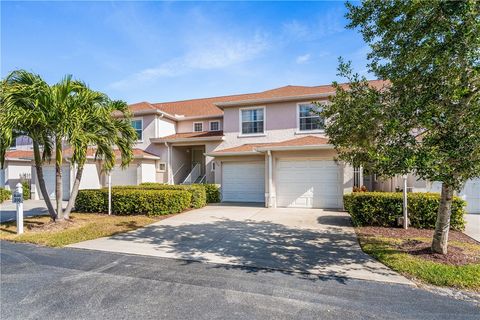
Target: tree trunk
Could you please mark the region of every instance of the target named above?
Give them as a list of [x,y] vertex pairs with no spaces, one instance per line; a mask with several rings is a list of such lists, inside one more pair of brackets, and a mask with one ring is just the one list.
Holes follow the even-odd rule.
[[43,173],[41,157],[38,143],[35,141],[33,141],[34,155],[36,172],[37,176],[37,182],[39,186],[40,190],[45,202],[50,216],[53,221],[57,220],[57,215],[53,206],[46,187],[44,178]]
[[450,186],[442,182],[441,198],[439,207],[437,215],[436,225],[431,248],[433,252],[443,254],[447,254],[448,236],[450,225],[451,208],[452,204],[453,196],[454,189]]
[[75,203],[76,197],[78,194],[78,192],[84,167],[84,165],[82,162],[77,169],[76,175],[71,194],[66,208],[64,212],[64,216],[67,220],[71,211],[72,210]]
[[56,155],[55,156],[55,172],[56,170],[55,189],[56,200],[57,214],[58,218],[62,220],[64,219],[63,212],[62,204],[63,196],[62,165],[62,152],[61,147],[62,149],[61,141],[57,138],[55,142]]

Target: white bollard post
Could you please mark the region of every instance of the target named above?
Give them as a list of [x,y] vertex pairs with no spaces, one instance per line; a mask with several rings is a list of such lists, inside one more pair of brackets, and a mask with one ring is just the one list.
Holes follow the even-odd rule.
[[17,230],[17,234],[23,234],[24,230],[23,229],[23,188],[21,183],[18,183],[14,192],[13,197],[13,202],[16,203],[16,212]]
[[408,205],[407,188],[407,175],[403,175],[403,227],[404,229],[408,229],[408,214],[407,209]]
[[108,215],[111,215],[111,192],[112,194],[111,185],[111,172],[109,172],[108,177]]

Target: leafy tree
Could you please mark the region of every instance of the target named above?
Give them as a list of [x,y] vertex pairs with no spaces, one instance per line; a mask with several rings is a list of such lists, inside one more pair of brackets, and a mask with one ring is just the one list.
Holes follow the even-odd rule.
[[480,177],[480,1],[393,1],[371,0],[362,2],[359,6],[347,3],[349,28],[358,28],[372,51],[368,55],[370,70],[380,79],[389,79],[381,85],[372,86],[365,78],[353,73],[349,63],[340,62],[339,73],[351,82],[348,86],[335,83],[336,93],[331,105],[326,107],[322,114],[330,118],[326,131],[339,153],[341,158],[356,165],[362,165],[383,175],[390,176],[412,172],[422,179],[442,182],[441,200],[432,245],[433,252],[447,254],[447,248],[452,199],[455,190],[460,190],[468,179]]
[[[136,134],[130,123],[130,115],[127,104],[121,101],[112,101],[104,94],[91,90],[82,82],[73,80],[69,75],[53,86],[49,86],[38,76],[22,70],[18,70],[11,73],[2,83],[0,118],[2,124],[0,146],[0,160],[4,160],[5,153],[15,135],[26,135],[33,139],[35,162],[39,186],[48,208],[52,220],[68,218],[75,201],[89,150],[95,150],[95,160],[101,160],[104,171],[110,171],[116,163],[117,150],[121,157],[122,166],[126,166],[133,158],[132,149],[136,140]],[[71,163],[76,166],[76,175],[67,207],[63,212],[62,203],[62,169],[63,159],[67,156],[71,157]],[[55,182],[57,209],[54,209],[45,186],[42,167],[46,161],[51,161],[54,150],[55,156],[56,177]],[[65,150],[70,152],[65,156]]]

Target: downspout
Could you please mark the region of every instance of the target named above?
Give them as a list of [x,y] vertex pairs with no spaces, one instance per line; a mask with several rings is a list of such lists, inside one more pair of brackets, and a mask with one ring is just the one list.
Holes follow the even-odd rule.
[[167,149],[167,184],[172,184],[171,179],[172,181],[171,172],[171,150],[169,145],[166,141],[165,144],[164,142],[165,146]]
[[267,207],[276,207],[276,202],[273,195],[273,166],[272,155],[270,150],[267,151],[268,161],[268,192]]

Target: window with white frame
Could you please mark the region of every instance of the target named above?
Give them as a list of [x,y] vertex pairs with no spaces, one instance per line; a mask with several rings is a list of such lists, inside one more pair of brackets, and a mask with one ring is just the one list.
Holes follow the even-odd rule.
[[320,116],[321,108],[317,104],[311,103],[307,103],[298,105],[299,131],[308,131],[323,130],[325,125],[324,119]]
[[194,132],[202,132],[203,130],[203,123],[201,122],[195,122],[193,125]]
[[220,129],[220,122],[218,121],[211,121],[210,124],[210,131],[219,131]]
[[138,141],[142,141],[143,139],[143,121],[141,120],[132,120],[131,122],[132,126],[135,130],[137,134],[137,139]]
[[242,134],[257,134],[264,133],[264,108],[253,108],[249,109],[245,109],[241,110],[241,129]]
[[166,163],[164,162],[157,161],[156,163],[157,171],[160,172],[165,172],[166,170]]

